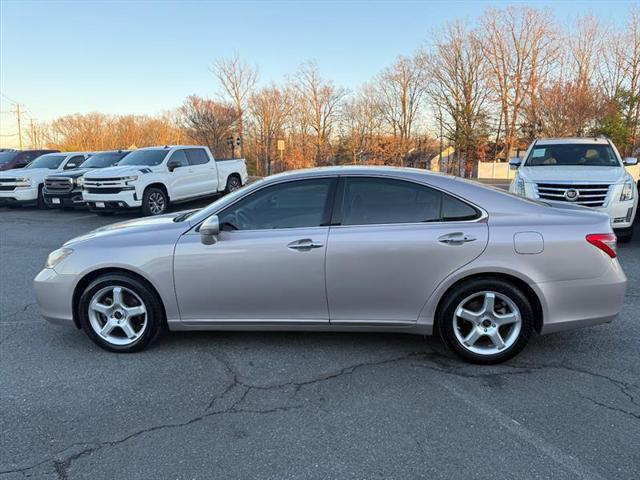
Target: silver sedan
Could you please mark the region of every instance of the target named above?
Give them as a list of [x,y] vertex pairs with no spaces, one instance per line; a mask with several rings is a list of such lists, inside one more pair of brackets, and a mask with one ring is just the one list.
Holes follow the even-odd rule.
[[612,321],[623,305],[626,278],[616,258],[616,241],[607,216],[578,206],[530,201],[473,182],[413,169],[336,167],[286,173],[270,177],[223,197],[202,210],[178,213],[114,224],[74,239],[50,254],[46,265],[33,282],[42,315],[53,323],[75,325],[100,346],[113,352],[133,352],[145,348],[165,330],[293,330],[401,332],[424,335],[438,333],[453,352],[475,363],[495,363],[509,359],[522,350],[535,331],[543,334]]

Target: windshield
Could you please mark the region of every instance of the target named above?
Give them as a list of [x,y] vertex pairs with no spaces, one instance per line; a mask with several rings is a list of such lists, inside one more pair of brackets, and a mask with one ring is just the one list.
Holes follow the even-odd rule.
[[161,164],[164,159],[167,155],[169,150],[138,150],[130,153],[117,164],[120,165],[134,165],[153,166]]
[[575,143],[573,144],[547,144],[534,147],[527,158],[524,166],[530,167],[535,166],[589,166],[618,167],[620,164],[613,149],[609,144],[599,144]]
[[65,158],[67,157],[67,155],[53,154],[47,154],[39,157],[32,162],[26,167],[27,169],[38,168],[57,169]]
[[20,152],[14,151],[10,151],[8,152],[0,152],[0,164],[4,164],[8,163],[14,159],[18,154]]
[[103,168],[111,166],[127,155],[127,152],[104,152],[102,153],[97,153],[92,156],[81,165],[82,168]]

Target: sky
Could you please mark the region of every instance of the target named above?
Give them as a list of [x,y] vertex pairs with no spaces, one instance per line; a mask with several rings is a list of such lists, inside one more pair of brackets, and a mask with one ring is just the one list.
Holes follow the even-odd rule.
[[219,2],[203,0],[170,1],[114,0],[58,1],[0,0],[0,147],[15,141],[14,101],[22,104],[27,120],[46,121],[65,114],[97,111],[114,114],[156,114],[179,106],[187,95],[214,96],[218,88],[209,67],[216,59],[237,53],[248,62],[259,67],[261,84],[280,82],[293,73],[303,61],[316,61],[323,76],[344,87],[355,89],[394,61],[397,56],[411,54],[419,47],[433,42],[439,27],[451,19],[474,21],[487,8],[519,4],[550,9],[561,23],[568,25],[578,14],[592,12],[606,24],[622,25],[632,1],[463,1],[253,1]]

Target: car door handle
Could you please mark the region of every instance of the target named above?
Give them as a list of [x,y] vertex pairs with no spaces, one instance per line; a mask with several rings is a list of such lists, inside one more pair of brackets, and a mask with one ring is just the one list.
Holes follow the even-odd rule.
[[467,235],[462,232],[455,232],[453,233],[447,234],[439,237],[438,240],[441,243],[449,245],[461,245],[465,243],[474,241],[477,239],[471,235]]
[[294,250],[309,250],[323,247],[322,243],[314,241],[311,239],[303,239],[295,241],[288,244],[287,247]]

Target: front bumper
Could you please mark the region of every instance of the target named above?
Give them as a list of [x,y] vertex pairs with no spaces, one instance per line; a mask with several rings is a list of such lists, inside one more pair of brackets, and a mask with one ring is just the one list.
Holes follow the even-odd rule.
[[605,273],[601,276],[596,278],[543,283],[535,284],[546,304],[544,323],[541,333],[546,334],[566,330],[595,325],[612,321],[623,308],[627,279],[617,260],[613,260]]
[[[82,197],[82,190],[75,190],[70,192],[62,193],[50,192],[45,189],[43,195],[46,205],[53,208],[72,207],[82,207],[86,205]],[[58,202],[55,201],[57,198]]]
[[623,229],[631,227],[633,225],[636,213],[637,205],[637,200],[622,201],[624,202],[617,201],[611,202],[606,207],[594,208],[595,211],[607,214],[610,218],[612,228],[617,229]]
[[74,287],[74,276],[60,274],[51,268],[44,268],[34,279],[33,284],[37,303],[39,307],[41,315],[48,321],[55,324],[64,325],[74,325],[72,303],[72,298]]
[[133,189],[132,191],[125,191],[115,194],[94,194],[83,192],[82,195],[83,201],[86,202],[90,209],[95,210],[120,210],[134,208],[140,208],[142,205],[140,198]]
[[38,194],[38,187],[33,187],[29,188],[17,188],[11,191],[0,191],[0,206],[5,205],[32,205],[37,204]]

